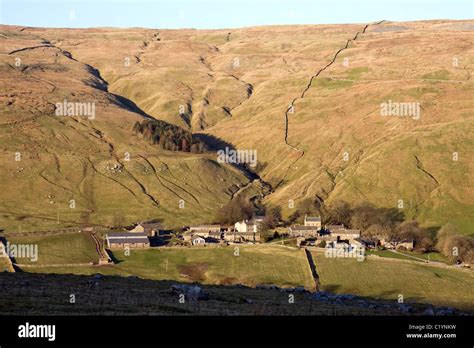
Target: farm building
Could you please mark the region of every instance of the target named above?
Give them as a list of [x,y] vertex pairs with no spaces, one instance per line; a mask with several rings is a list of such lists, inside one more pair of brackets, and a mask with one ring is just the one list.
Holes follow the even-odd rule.
[[338,225],[325,225],[325,227],[324,229],[331,232],[336,232],[340,230],[344,230],[346,229],[343,223]]
[[149,236],[156,236],[160,234],[160,230],[162,230],[163,226],[159,223],[138,223],[134,228],[130,230],[130,232],[135,233],[144,233]]
[[149,248],[150,244],[147,234],[143,232],[116,232],[106,235],[106,240],[108,248]]
[[[185,242],[190,243],[193,245],[197,245],[211,243],[218,243],[222,241],[222,232],[218,231],[208,231],[200,233],[187,232],[183,234],[183,238]],[[199,240],[200,237],[203,241]]]
[[344,229],[342,230],[336,230],[330,234],[332,235],[332,236],[337,238],[339,240],[345,240],[349,241],[354,240],[361,237],[361,230],[351,229]]
[[288,228],[288,232],[289,236],[294,237],[317,238],[319,229],[315,226],[314,226],[293,225]]
[[241,222],[236,222],[234,226],[235,226],[235,230],[238,232],[251,232],[256,233],[258,230],[257,222],[256,224],[254,221],[250,221],[246,220]]
[[194,235],[191,237],[191,241],[192,245],[205,245],[206,242],[204,238],[203,237],[196,235]]
[[221,231],[221,225],[197,225],[193,226],[190,226],[189,229],[190,232],[200,233],[219,232]]
[[226,232],[224,235],[224,240],[228,242],[234,242],[238,243],[247,242],[260,242],[260,234],[256,232],[237,232],[233,231],[235,232]]
[[304,226],[309,226],[316,227],[319,231],[321,228],[321,217],[310,217],[306,215],[305,214],[304,222]]

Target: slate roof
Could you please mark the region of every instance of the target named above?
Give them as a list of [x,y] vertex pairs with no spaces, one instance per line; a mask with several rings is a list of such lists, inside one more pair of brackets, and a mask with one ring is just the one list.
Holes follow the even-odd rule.
[[298,230],[313,231],[317,231],[317,227],[315,226],[309,226],[299,225],[295,225],[290,227],[292,231]]
[[107,234],[107,236],[108,239],[124,238],[147,238],[147,234],[142,232],[114,232]]
[[142,243],[149,244],[149,242],[148,238],[112,238],[114,239],[109,239],[109,243],[112,244],[125,244],[138,243]]
[[321,221],[321,217],[315,217],[305,216],[305,220],[308,221],[320,222]]
[[344,225],[342,224],[338,225],[327,225],[326,228],[328,230],[338,230],[345,229]]

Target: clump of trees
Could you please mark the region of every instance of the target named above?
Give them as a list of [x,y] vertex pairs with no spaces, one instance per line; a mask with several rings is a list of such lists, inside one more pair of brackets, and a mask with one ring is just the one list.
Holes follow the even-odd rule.
[[460,261],[471,264],[474,263],[474,239],[470,237],[460,235],[459,232],[455,226],[451,224],[446,224],[438,231],[437,238],[436,249],[440,252],[452,262]]
[[251,202],[242,195],[240,195],[223,206],[217,211],[216,218],[216,222],[223,224],[232,224],[238,221],[246,220],[251,219],[255,212],[255,208]]
[[399,242],[405,240],[409,240],[413,239],[415,242],[415,250],[422,252],[427,252],[431,250],[434,244],[433,238],[430,234],[427,229],[421,227],[417,221],[404,221],[398,225],[390,236],[391,241]]
[[281,209],[280,207],[272,207],[265,212],[265,216],[263,220],[262,227],[262,231],[267,231],[278,226],[282,218]]
[[142,122],[136,122],[133,128],[133,132],[138,135],[138,134],[142,135],[144,139],[152,144],[156,144],[163,149],[173,151],[179,151],[197,153],[201,153],[207,150],[205,143],[200,140],[193,137],[192,133],[179,127],[160,120],[145,120]]

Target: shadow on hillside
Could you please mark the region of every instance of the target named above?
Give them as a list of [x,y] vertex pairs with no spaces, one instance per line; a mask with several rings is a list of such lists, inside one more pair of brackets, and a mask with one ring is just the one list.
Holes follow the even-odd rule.
[[129,111],[139,114],[145,118],[153,120],[154,118],[148,114],[139,107],[131,100],[119,95],[108,92],[110,94],[116,99],[111,101],[118,106],[126,109]]
[[[207,147],[210,151],[215,152],[221,150],[225,151],[227,147],[229,151],[233,150],[237,150],[234,145],[218,137],[209,134],[201,133],[194,133],[193,137],[205,143]],[[245,173],[248,179],[252,180],[260,178],[247,164],[232,163],[228,163],[237,169]]]
[[209,134],[201,133],[193,133],[193,137],[205,143],[209,150],[212,151],[224,150],[226,147],[230,150],[235,150],[235,146],[232,144],[218,137]]

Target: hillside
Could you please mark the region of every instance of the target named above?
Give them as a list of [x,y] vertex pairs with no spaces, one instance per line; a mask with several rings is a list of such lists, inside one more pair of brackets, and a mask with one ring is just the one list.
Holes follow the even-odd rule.
[[[473,115],[473,21],[425,21],[401,23],[382,22],[369,25],[321,25],[256,27],[231,30],[71,29],[48,29],[2,26],[0,32],[3,92],[1,114],[2,174],[6,184],[0,195],[0,207],[8,229],[41,224],[34,216],[48,217],[55,221],[60,203],[60,220],[65,223],[75,220],[111,224],[148,218],[162,218],[169,226],[209,220],[219,205],[228,201],[236,187],[244,185],[250,180],[236,168],[217,163],[215,154],[194,154],[162,151],[133,135],[132,128],[135,122],[151,117],[221,140],[238,149],[257,149],[259,165],[256,170],[262,179],[272,185],[274,191],[265,198],[266,204],[282,206],[285,215],[292,214],[287,201],[301,202],[305,197],[330,202],[341,198],[353,203],[370,202],[382,207],[396,207],[401,199],[406,217],[415,217],[428,227],[438,227],[449,221],[456,224],[462,233],[471,234],[474,216]],[[97,119],[51,117],[52,104],[65,98],[97,101]],[[420,103],[420,117],[381,116],[381,104],[390,101]],[[67,208],[70,198],[76,196],[81,213],[71,213]],[[120,173],[106,174],[106,166],[117,162],[125,168]],[[12,160],[16,151],[24,152],[27,163]],[[178,210],[178,199],[184,199],[190,210]],[[17,56],[29,67],[14,67]],[[132,155],[129,163],[121,159],[126,151]],[[45,47],[14,52],[21,49],[41,45]],[[248,185],[255,193],[261,188]]]
[[[217,163],[214,157],[208,154],[196,154],[160,150],[134,134],[132,125],[150,117],[131,101],[110,92],[107,84],[95,68],[76,60],[74,56],[51,43],[41,35],[31,34],[17,28],[3,27],[1,31],[1,82],[2,86],[0,136],[2,189],[0,195],[1,228],[23,231],[80,224],[125,225],[145,219],[161,219],[168,225],[185,224],[212,218],[216,209],[229,200],[236,188],[250,181],[243,173],[231,166]],[[56,115],[57,103],[94,103],[94,117],[80,115],[68,116]]]

